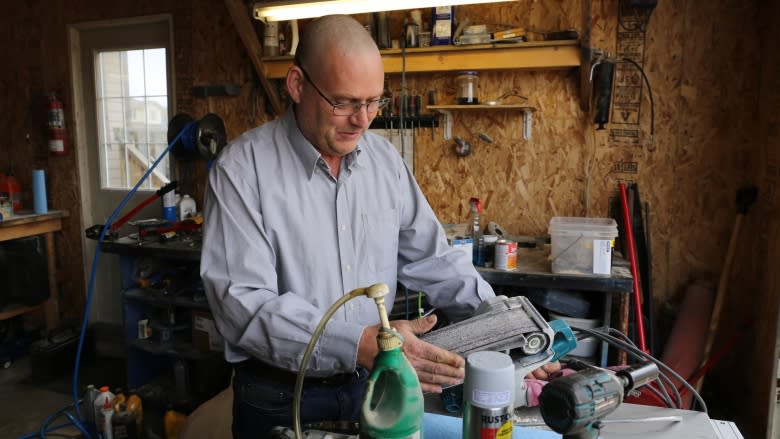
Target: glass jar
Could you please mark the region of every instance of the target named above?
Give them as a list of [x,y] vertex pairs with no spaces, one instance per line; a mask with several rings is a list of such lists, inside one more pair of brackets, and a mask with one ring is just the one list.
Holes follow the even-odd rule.
[[476,71],[464,71],[459,74],[456,79],[458,91],[457,100],[457,104],[465,105],[474,105],[479,103],[478,94],[478,86],[479,80]]

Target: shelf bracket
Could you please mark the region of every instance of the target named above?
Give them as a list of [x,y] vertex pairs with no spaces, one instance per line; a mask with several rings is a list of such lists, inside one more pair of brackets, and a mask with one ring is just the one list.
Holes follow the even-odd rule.
[[444,137],[443,135],[444,140],[448,140],[452,139],[452,112],[449,110],[437,109],[436,111],[440,112],[445,116],[444,125]]
[[532,137],[532,115],[535,109],[531,108],[522,108],[523,118],[523,136],[524,140],[530,140]]

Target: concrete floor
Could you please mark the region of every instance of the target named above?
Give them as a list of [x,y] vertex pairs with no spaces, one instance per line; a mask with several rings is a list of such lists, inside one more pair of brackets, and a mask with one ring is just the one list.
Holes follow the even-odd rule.
[[[37,382],[31,377],[30,356],[25,356],[18,359],[7,369],[0,369],[0,438],[19,438],[39,430],[44,420],[59,410],[73,403],[72,396],[66,393],[59,379],[57,384],[41,382]],[[56,431],[58,437],[78,438],[82,437],[77,429],[71,426]],[[64,423],[68,420],[64,416],[55,420],[52,426]]]
[[[53,354],[45,357],[40,354],[33,358],[29,349],[24,349],[12,357],[3,355],[3,359],[12,358],[10,367],[4,368],[0,364],[0,438],[25,438],[40,430],[41,426],[49,417],[70,406],[68,411],[75,416],[73,408],[73,366],[77,342],[73,342],[65,349],[52,348]],[[112,349],[99,349],[86,347],[81,362],[78,385],[81,398],[87,384],[107,385],[113,388],[123,386],[126,381],[125,361],[122,357],[122,346],[115,341],[114,335],[109,339]],[[47,437],[79,438],[83,437],[66,416],[60,415],[48,423],[49,428],[64,424],[68,426],[52,431]]]

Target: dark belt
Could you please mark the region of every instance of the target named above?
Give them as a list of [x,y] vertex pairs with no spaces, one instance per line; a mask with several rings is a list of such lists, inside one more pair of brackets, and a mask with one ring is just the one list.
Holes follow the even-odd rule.
[[[297,373],[277,368],[262,362],[256,359],[249,359],[235,365],[235,367],[243,372],[247,372],[257,377],[264,378],[280,383],[295,385],[297,378]],[[325,386],[340,386],[359,378],[359,370],[363,368],[360,368],[350,373],[337,374],[329,377],[310,377],[308,376],[304,378],[304,385]]]

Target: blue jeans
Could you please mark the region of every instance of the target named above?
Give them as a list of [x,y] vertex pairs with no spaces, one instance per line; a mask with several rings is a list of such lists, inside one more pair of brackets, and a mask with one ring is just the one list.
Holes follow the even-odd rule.
[[[265,377],[239,365],[235,369],[233,384],[234,395],[232,432],[234,439],[243,439],[265,437],[272,428],[278,426],[292,427],[293,421],[294,378],[291,373],[292,380],[282,380]],[[337,384],[331,383],[305,383],[303,388],[300,408],[302,429],[307,429],[306,424],[313,424],[310,428],[331,431],[340,430],[336,428],[324,428],[316,424],[329,421],[356,424],[359,420],[359,412],[369,371],[359,367],[357,373]],[[340,432],[353,434],[357,431],[345,430]]]

